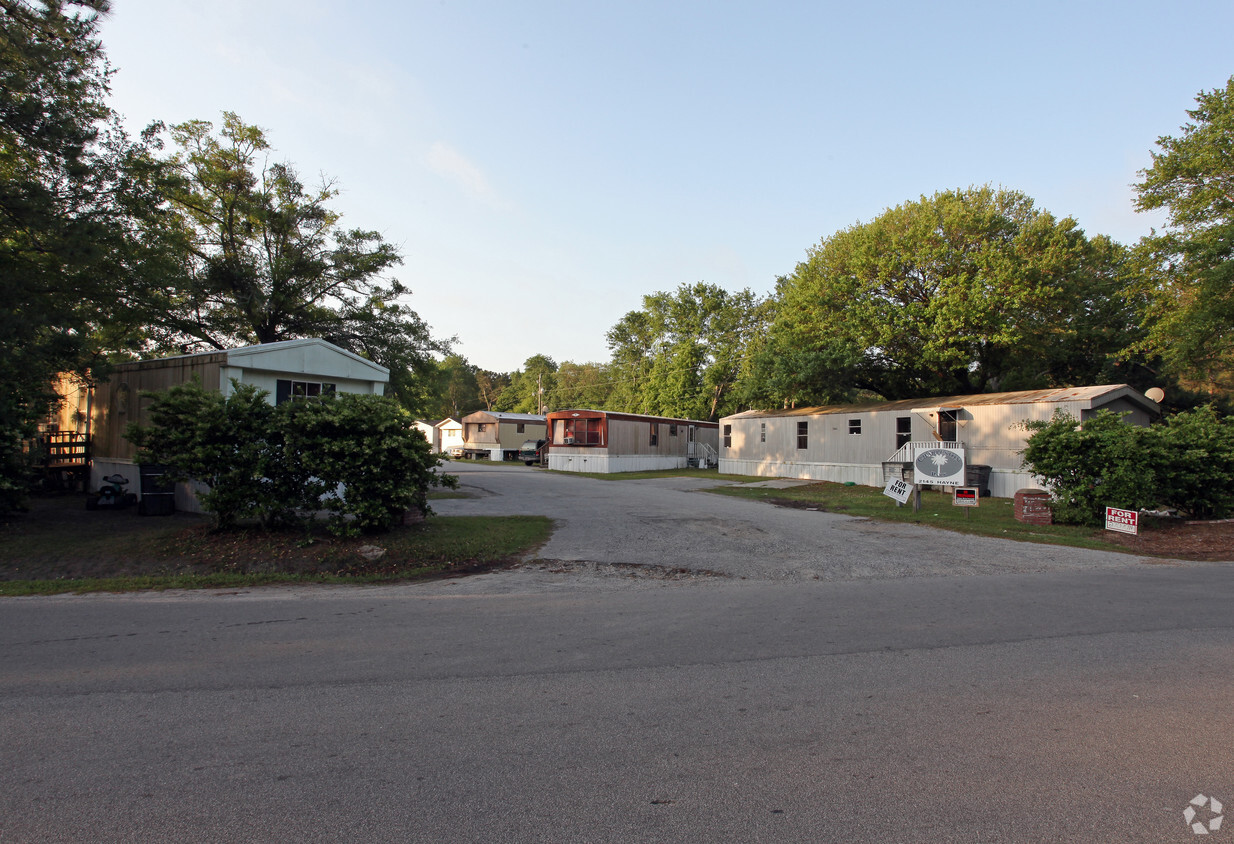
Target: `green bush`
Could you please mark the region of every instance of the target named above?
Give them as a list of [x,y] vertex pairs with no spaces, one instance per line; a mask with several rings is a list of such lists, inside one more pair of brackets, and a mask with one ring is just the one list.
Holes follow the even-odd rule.
[[411,420],[394,400],[374,396],[342,394],[327,400],[286,402],[277,409],[275,424],[285,444],[285,455],[294,478],[301,479],[299,508],[306,510],[317,509],[331,513],[331,529],[339,533],[383,531],[397,524],[407,510],[414,507],[428,515],[427,491],[440,477],[432,470],[441,463],[422,434],[410,426]]
[[125,436],[139,447],[139,461],[169,465],[176,480],[196,479],[210,487],[198,497],[223,529],[243,519],[256,519],[267,526],[307,521],[323,511],[330,515],[329,528],[340,535],[389,529],[413,506],[428,514],[427,491],[432,484],[456,485],[456,479],[433,471],[441,463],[410,419],[394,400],[379,396],[346,394],[269,405],[266,391],[233,382],[233,393],[225,398],[194,383],[151,394],[149,427],[129,426]]
[[1025,423],[1032,434],[1023,453],[1025,467],[1042,479],[1051,492],[1054,517],[1059,523],[1102,525],[1106,506],[1137,510],[1164,506],[1196,518],[1220,517],[1234,510],[1234,420],[1220,418],[1212,408],[1201,408],[1172,416],[1163,423],[1144,428],[1123,423],[1121,415],[1102,410],[1081,425],[1070,415],[1057,412],[1051,420]]
[[274,408],[265,401],[266,392],[250,385],[234,383],[231,396],[205,390],[197,380],[159,393],[144,393],[152,402],[149,408],[150,426],[142,428],[130,423],[124,436],[139,447],[139,462],[163,464],[170,468],[169,478],[200,481],[209,488],[198,495],[204,509],[214,514],[220,527],[231,527],[238,519],[257,518],[267,525],[277,522],[281,496],[268,476],[267,467],[276,459],[280,444],[269,439]]
[[1212,407],[1202,407],[1172,416],[1161,426],[1152,428],[1161,440],[1168,458],[1156,467],[1159,492],[1159,505],[1177,509],[1195,518],[1222,518],[1234,511],[1234,418],[1220,417]]

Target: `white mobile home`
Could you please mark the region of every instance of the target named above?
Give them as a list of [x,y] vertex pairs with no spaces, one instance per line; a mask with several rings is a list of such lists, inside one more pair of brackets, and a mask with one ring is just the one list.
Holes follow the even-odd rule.
[[549,438],[548,466],[551,470],[608,473],[680,468],[690,465],[715,465],[718,454],[719,424],[714,422],[589,410],[567,410],[548,413]]
[[1025,421],[1049,419],[1057,409],[1082,421],[1102,409],[1126,413],[1129,424],[1146,425],[1160,413],[1157,404],[1127,385],[1102,386],[999,393],[774,411],[747,411],[721,419],[720,471],[724,473],[823,480],[881,487],[885,482],[885,464],[907,464],[913,446],[955,443],[963,448],[967,465],[990,466],[989,489],[994,497],[1012,497],[1018,489],[1038,485],[1023,467],[1020,454],[1030,433],[1022,427]]
[[416,420],[413,427],[417,430],[421,432],[430,446],[433,452],[440,452],[440,432],[435,421]]
[[[130,480],[130,489],[136,490],[138,479],[134,462],[136,448],[122,436],[128,423],[144,424],[149,400],[141,394],[148,391],[158,391],[189,383],[196,376],[206,390],[221,392],[225,397],[233,391],[232,382],[254,385],[269,392],[268,400],[275,404],[294,398],[304,398],[340,392],[383,395],[389,379],[388,369],[320,339],[296,339],[240,348],[119,364],[114,367],[108,380],[95,386],[91,403],[92,453],[91,488],[97,488],[102,477],[117,472]],[[198,510],[194,496],[178,488],[175,503],[181,509]]]
[[496,460],[515,459],[521,445],[528,439],[537,440],[544,439],[546,435],[546,423],[544,415],[480,411],[465,416],[462,420],[463,436],[462,452],[464,457]]

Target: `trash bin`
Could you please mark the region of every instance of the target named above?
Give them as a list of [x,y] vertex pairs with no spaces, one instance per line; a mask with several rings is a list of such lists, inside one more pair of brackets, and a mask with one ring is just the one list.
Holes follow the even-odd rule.
[[140,491],[139,515],[172,515],[175,511],[174,483],[166,482],[162,479],[167,471],[167,466],[156,464],[144,464],[139,467]]
[[988,465],[976,464],[971,464],[966,467],[966,486],[978,488],[980,497],[990,497],[989,482],[992,467]]

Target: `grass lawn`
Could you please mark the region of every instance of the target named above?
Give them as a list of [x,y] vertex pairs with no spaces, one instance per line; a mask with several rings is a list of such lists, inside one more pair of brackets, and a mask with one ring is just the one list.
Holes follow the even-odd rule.
[[[385,534],[350,538],[337,538],[323,531],[266,531],[256,527],[224,532],[212,531],[205,520],[192,516],[140,517],[135,509],[119,512],[85,512],[83,502],[70,497],[35,502],[30,513],[14,515],[0,526],[0,595],[24,595],[96,591],[249,586],[278,583],[377,583],[427,578],[497,567],[546,542],[553,526],[547,517],[431,517],[421,524],[399,527]],[[379,559],[369,561],[359,551],[369,545],[385,550]]]
[[896,502],[877,488],[822,482],[784,489],[739,486],[721,487],[708,491],[720,494],[763,500],[804,509],[815,509],[874,519],[911,523],[978,535],[1107,550],[1128,551],[1124,545],[1109,539],[1101,529],[1063,525],[1040,526],[1021,523],[1014,518],[1013,500],[1000,498],[982,498],[978,507],[958,507],[953,504],[951,492],[923,491],[921,511],[914,514],[911,503],[897,508]]

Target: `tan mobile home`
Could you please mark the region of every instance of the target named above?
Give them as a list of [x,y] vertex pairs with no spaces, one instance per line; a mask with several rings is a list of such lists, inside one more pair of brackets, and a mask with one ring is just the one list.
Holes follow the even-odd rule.
[[528,439],[536,440],[545,439],[546,425],[545,417],[540,415],[483,411],[478,411],[462,418],[463,456],[471,458],[499,460],[516,458],[520,446]]
[[608,473],[680,468],[690,465],[716,465],[719,434],[719,423],[695,420],[589,410],[567,410],[548,413],[549,437],[548,464],[551,470]]
[[883,487],[888,467],[907,463],[914,446],[955,443],[964,449],[966,464],[990,467],[988,488],[994,497],[1012,497],[1018,489],[1038,485],[1024,468],[1020,454],[1029,436],[1022,423],[1032,420],[1048,420],[1057,409],[1082,421],[1101,409],[1128,413],[1127,423],[1147,426],[1160,412],[1157,404],[1126,384],[1101,386],[971,395],[773,411],[749,411],[722,418],[719,465],[721,473],[803,478]]

